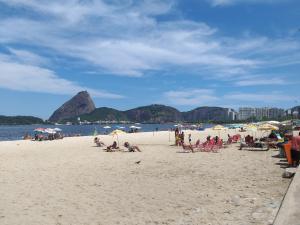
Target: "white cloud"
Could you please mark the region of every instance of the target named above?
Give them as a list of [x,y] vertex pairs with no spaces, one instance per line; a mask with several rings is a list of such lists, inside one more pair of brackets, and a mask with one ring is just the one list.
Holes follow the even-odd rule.
[[32,53],[15,50],[10,50],[14,55],[0,54],[0,88],[20,91],[57,94],[68,95],[73,95],[78,92],[84,90],[88,90],[94,97],[105,98],[121,98],[122,96],[104,91],[101,91],[84,87],[76,83],[59,77],[51,70],[41,67],[37,65],[23,64],[23,59],[21,58],[25,55],[30,56],[29,58],[34,60],[30,62],[40,64],[40,57]]
[[272,78],[268,79],[262,78],[258,78],[254,76],[249,79],[241,80],[234,82],[235,85],[240,86],[253,86],[270,85],[285,85],[289,83],[284,79],[280,78]]
[[20,43],[26,43],[22,51],[28,46],[46,49],[60,56],[81,61],[96,69],[101,73],[128,76],[142,76],[149,71],[169,70],[178,68],[201,74],[210,74],[209,78],[228,79],[237,75],[242,76],[246,74],[255,72],[262,68],[271,68],[278,65],[295,64],[299,63],[299,43],[288,39],[270,39],[266,37],[258,37],[249,35],[238,38],[224,37],[219,34],[217,29],[204,23],[181,19],[169,21],[160,21],[156,19],[155,15],[169,15],[176,9],[176,0],[149,0],[135,1],[131,0],[111,1],[92,1],[66,0],[63,5],[59,0],[46,1],[30,0],[0,0],[4,4],[15,7],[24,7],[31,10],[41,18],[35,21],[24,15],[18,15],[18,19],[11,17],[3,18],[0,22],[0,43],[8,47]]
[[16,49],[12,48],[10,48],[8,49],[11,54],[10,57],[12,61],[19,62],[23,64],[36,65],[45,65],[49,63],[48,59],[35,54],[29,51]]
[[217,29],[211,27],[204,23],[183,20],[160,22],[156,20],[155,15],[171,13],[175,1],[154,1],[146,0],[137,2],[127,0],[113,2],[109,5],[103,1],[85,1],[67,0],[65,4],[61,4],[60,1],[42,1],[32,0],[28,1],[22,0],[0,0],[4,3],[16,7],[27,7],[42,15],[46,14],[47,20],[34,21],[27,18],[7,18],[0,21],[0,42],[8,45],[21,42],[33,46],[44,47],[66,57],[74,57],[90,64],[107,73],[130,76],[141,76],[147,71],[164,69],[170,67],[196,68],[207,69],[211,71],[221,70],[225,71],[236,67],[251,68],[257,65],[258,61],[227,53],[226,45],[216,37]]
[[169,102],[174,105],[189,106],[198,106],[215,104],[219,99],[215,94],[214,90],[212,89],[188,89],[185,91],[169,91],[164,93],[164,98]]
[[270,104],[271,103],[276,103],[288,100],[289,101],[291,101],[291,99],[288,99],[288,98],[292,98],[290,96],[287,98],[287,96],[283,93],[267,93],[269,94],[259,93],[255,94],[251,93],[235,93],[233,94],[229,94],[224,96],[224,99],[231,100],[236,100],[246,102],[257,102]]
[[240,4],[251,3],[262,4],[279,3],[283,3],[291,1],[292,0],[206,0],[209,2],[214,6],[222,6],[227,5]]

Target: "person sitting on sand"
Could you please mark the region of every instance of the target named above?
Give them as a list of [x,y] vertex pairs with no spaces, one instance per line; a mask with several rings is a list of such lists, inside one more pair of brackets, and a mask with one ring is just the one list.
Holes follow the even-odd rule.
[[215,136],[214,140],[215,144],[217,144],[219,140],[219,137],[217,136]]
[[120,149],[119,148],[116,141],[114,141],[112,145],[108,146],[106,150],[109,152],[112,152],[114,150]]
[[101,147],[106,145],[102,142],[100,140],[98,137],[95,137],[94,139],[94,143],[98,146],[96,147]]
[[124,145],[127,149],[128,147],[129,152],[137,152],[135,151],[141,152],[140,148],[138,146],[130,145],[129,142],[125,142]]
[[228,136],[227,144],[231,144],[233,140],[233,139],[230,135],[229,133]]
[[206,139],[208,144],[209,141],[210,143],[210,140],[211,136],[209,134]]

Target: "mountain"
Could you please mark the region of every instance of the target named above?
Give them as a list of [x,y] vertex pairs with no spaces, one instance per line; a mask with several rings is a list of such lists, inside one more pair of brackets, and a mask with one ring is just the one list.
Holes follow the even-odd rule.
[[[115,109],[105,107],[96,108],[96,109],[90,113],[81,115],[80,117],[81,121],[88,121],[92,122],[99,121],[128,121],[127,115],[123,112]],[[71,119],[67,119],[63,122],[67,122],[67,120],[71,122],[76,122],[77,118],[73,118]]]
[[41,119],[36,117],[30,116],[0,116],[0,125],[25,125],[38,124],[42,124],[45,122]]
[[[215,107],[202,107],[192,110],[188,112],[181,112],[176,109],[175,108],[163,105],[150,105],[132,109],[125,111],[121,111],[114,109],[105,107],[97,108],[93,112],[86,114],[80,115],[81,121],[97,122],[95,121],[125,121],[145,123],[156,123],[179,122],[192,122],[209,121],[207,120],[216,121],[225,121],[229,120],[228,113],[229,109],[225,108]],[[60,122],[76,122],[78,117],[73,117],[65,119]]]
[[163,105],[154,104],[149,106],[140,107],[126,111],[125,112],[129,120],[130,121],[139,122],[160,123],[172,122],[181,121],[182,117],[181,118],[181,113],[176,109],[175,108]]
[[296,106],[292,108],[291,109],[292,112],[298,111],[296,112],[300,113],[300,106]]
[[59,108],[55,111],[49,119],[50,122],[59,122],[65,119],[73,118],[76,117],[93,112],[96,109],[94,103],[89,94],[87,91],[83,91],[81,92],[80,92],[71,99],[65,103]]
[[187,112],[183,112],[183,120],[187,122],[206,121],[224,121],[229,120],[229,116],[228,111],[231,109],[219,107],[200,107],[193,110]]
[[96,108],[88,92],[84,91],[79,93],[70,100],[65,103],[58,109],[57,109],[49,119],[50,122],[76,122],[78,117],[83,121],[95,122],[98,121],[125,121],[145,123],[156,123],[179,122],[189,122],[212,121],[226,121],[230,120],[229,115],[234,110],[220,107],[200,107],[187,112],[180,112],[175,108],[168,106],[156,104],[136,108],[124,111],[120,111],[112,108],[104,107]]

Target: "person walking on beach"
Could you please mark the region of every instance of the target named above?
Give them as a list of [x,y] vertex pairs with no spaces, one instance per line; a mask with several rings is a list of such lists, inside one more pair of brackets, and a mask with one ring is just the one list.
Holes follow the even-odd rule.
[[177,127],[175,130],[175,145],[178,146],[179,144],[180,139],[179,134],[179,130]]

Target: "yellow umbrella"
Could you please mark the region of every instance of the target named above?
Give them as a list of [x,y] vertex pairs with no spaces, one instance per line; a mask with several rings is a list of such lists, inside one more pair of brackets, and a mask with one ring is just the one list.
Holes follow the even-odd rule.
[[113,131],[109,134],[114,136],[115,135],[121,134],[125,134],[127,133],[121,130],[117,129]]
[[118,147],[119,146],[119,142],[118,135],[121,134],[125,134],[127,133],[121,130],[117,129],[113,131],[108,135],[116,136],[115,135],[117,136]]
[[212,128],[214,130],[223,130],[227,129],[223,126],[221,125],[217,125]]
[[246,127],[247,131],[248,130],[256,131],[257,130],[257,126],[253,124],[248,124]]
[[269,124],[265,124],[261,125],[257,128],[260,130],[270,131],[273,130],[278,130],[280,129],[276,126]]
[[217,125],[215,126],[211,129],[218,131],[218,135],[220,138],[220,132],[221,130],[225,130],[226,128],[224,126],[220,125]]

